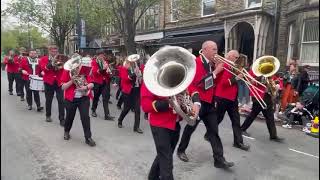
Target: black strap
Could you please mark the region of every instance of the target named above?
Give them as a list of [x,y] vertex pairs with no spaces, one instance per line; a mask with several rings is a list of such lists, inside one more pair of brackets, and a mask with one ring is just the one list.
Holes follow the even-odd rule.
[[204,56],[201,55],[202,63],[207,72],[208,73],[212,72],[210,70],[210,66],[207,62]]

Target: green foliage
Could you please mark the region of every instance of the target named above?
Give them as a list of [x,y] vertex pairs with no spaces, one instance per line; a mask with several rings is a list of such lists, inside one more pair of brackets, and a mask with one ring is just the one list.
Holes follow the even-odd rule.
[[1,33],[1,49],[5,51],[9,51],[8,50],[13,48],[24,47],[28,48],[29,46],[29,36],[30,34],[30,40],[33,44],[33,48],[39,48],[47,45],[48,41],[47,39],[43,37],[42,33],[35,27],[30,27],[29,34],[28,32],[27,26],[20,26],[18,27],[13,28],[15,29],[8,30]]
[[19,18],[22,22],[26,23],[30,22],[41,28],[49,33],[58,47],[59,47],[60,51],[63,50],[65,39],[70,32],[73,28],[76,21],[76,2],[73,0],[17,0],[12,2],[6,10],[6,12]]

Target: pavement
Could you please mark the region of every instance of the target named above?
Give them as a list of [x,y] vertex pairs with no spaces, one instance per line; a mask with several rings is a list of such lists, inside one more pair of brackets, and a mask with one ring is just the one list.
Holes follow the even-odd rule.
[[[78,111],[71,132],[71,139],[67,141],[63,140],[63,129],[59,124],[58,119],[57,100],[53,100],[53,123],[45,122],[45,112],[28,111],[26,102],[21,102],[16,95],[10,96],[7,91],[8,87],[6,73],[2,70],[1,75],[1,180],[138,180],[147,179],[148,172],[156,154],[155,148],[148,122],[143,119],[143,112],[141,116],[141,128],[145,133],[141,135],[133,132],[133,113],[128,114],[123,124],[125,128],[119,129],[116,121],[107,121],[103,120],[102,104],[100,102],[97,110],[98,118],[91,118],[91,127],[93,138],[97,142],[97,147],[89,147],[84,142],[83,132]],[[201,123],[193,135],[188,148],[186,152],[190,159],[188,163],[180,161],[174,153],[174,176],[176,180],[302,180],[319,180],[319,139],[308,136],[302,132],[294,129],[285,129],[277,127],[278,135],[286,139],[284,143],[270,142],[266,125],[263,121],[255,121],[248,131],[252,137],[244,138],[245,143],[252,145],[250,151],[246,152],[233,147],[233,137],[230,121],[227,114],[219,130],[224,147],[225,158],[236,165],[228,170],[217,169],[213,165],[212,151],[208,142],[204,141],[205,126]],[[110,109],[113,116],[119,117],[120,112],[115,105],[116,101],[114,97],[115,89],[112,89],[112,95]],[[41,92],[41,102],[44,107],[44,94]]]

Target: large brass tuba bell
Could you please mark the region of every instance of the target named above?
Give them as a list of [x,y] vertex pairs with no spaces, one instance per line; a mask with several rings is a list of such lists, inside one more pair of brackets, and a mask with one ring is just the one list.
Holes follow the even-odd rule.
[[166,97],[170,97],[170,102],[177,114],[179,114],[190,125],[194,125],[197,117],[194,117],[192,110],[192,101],[190,96],[186,90],[187,88],[192,82],[196,72],[196,64],[195,59],[196,57],[187,50],[181,47],[173,46],[165,46],[159,50],[154,54],[150,57],[145,66],[143,77],[144,82],[149,91],[158,96]]
[[262,56],[255,61],[252,66],[252,70],[255,75],[259,77],[260,76],[268,77],[272,76],[279,70],[280,66],[280,62],[276,57],[272,56]]

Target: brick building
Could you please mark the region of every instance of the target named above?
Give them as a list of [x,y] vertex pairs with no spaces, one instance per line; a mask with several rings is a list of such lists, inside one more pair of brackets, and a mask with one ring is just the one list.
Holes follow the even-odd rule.
[[155,5],[146,12],[138,25],[135,40],[138,45],[138,52],[143,53],[152,54],[160,47],[164,45],[178,45],[190,49],[196,55],[200,49],[204,40],[213,40],[218,43],[219,54],[223,55],[225,51],[232,49],[236,49],[248,56],[250,65],[259,56],[270,54],[274,54],[280,59],[283,68],[290,58],[295,57],[301,60],[301,65],[307,64],[318,67],[319,59],[319,0],[191,0],[161,0],[160,3]]

